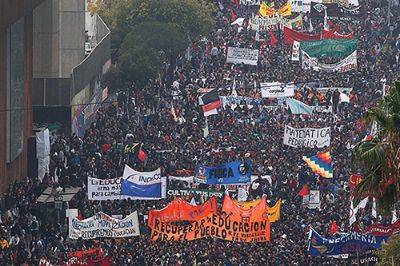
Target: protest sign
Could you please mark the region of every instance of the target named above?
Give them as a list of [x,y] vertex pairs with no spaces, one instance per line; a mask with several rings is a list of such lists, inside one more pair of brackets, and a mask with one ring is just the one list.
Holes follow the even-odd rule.
[[285,97],[289,97],[294,96],[294,89],[297,88],[295,85],[286,84],[278,82],[271,82],[267,83],[260,83],[261,91],[263,99],[264,98],[272,98]]
[[88,199],[97,201],[125,199],[129,197],[127,196],[122,196],[121,193],[121,177],[117,178],[107,179],[101,180],[103,179],[98,179],[90,177],[88,177],[88,187],[87,185],[88,193]]
[[258,49],[239,48],[237,47],[228,47],[227,58],[226,62],[228,63],[243,64],[241,63],[248,65],[255,65],[256,67],[258,60]]
[[135,199],[149,200],[153,200],[167,197],[166,196],[166,177],[161,177],[161,173],[160,168],[152,172],[138,172],[126,165],[124,171],[121,183],[121,195],[129,196]]
[[354,230],[361,233],[366,234],[377,236],[391,236],[391,235],[400,233],[400,220],[397,220],[396,222],[388,226],[384,226],[377,224],[373,224],[367,227],[366,229],[362,230],[357,226],[354,227]]
[[376,249],[381,247],[382,241],[386,241],[388,237],[381,237],[364,234],[356,232],[352,232],[344,235],[338,238],[324,238],[313,229],[311,228],[310,230],[308,248],[308,253],[313,256],[328,256],[345,254],[359,252],[364,252],[371,249]]
[[294,61],[299,61],[300,59],[300,43],[297,41],[293,41],[292,51],[292,55],[291,60]]
[[286,125],[284,133],[284,144],[294,148],[301,147],[309,147],[313,148],[316,147],[320,148],[330,146],[330,136],[331,132],[330,127],[320,128],[294,128],[290,126]]
[[254,31],[265,32],[269,31],[273,31],[279,29],[281,24],[284,22],[284,18],[278,14],[274,14],[270,16],[266,16],[266,17],[255,15],[253,14],[251,19],[250,22],[251,29]]
[[349,256],[348,260],[347,260],[350,265],[365,266],[373,266],[379,263],[379,256],[375,254],[374,253],[372,250],[370,250],[362,254],[355,254],[351,256]]
[[312,69],[316,71],[321,71],[319,70],[333,72],[335,71],[341,73],[357,69],[357,51],[355,50],[354,52],[350,54],[350,55],[339,62],[337,63],[330,64],[320,63],[317,58],[311,57],[306,53],[302,51],[302,68],[305,69]]
[[93,216],[89,218],[83,220],[79,220],[75,218],[69,218],[69,239],[76,239],[80,238],[85,239],[94,239],[99,237],[114,238],[137,236],[140,235],[138,217],[137,212],[135,211],[123,219],[116,219],[102,212],[100,212]]
[[160,210],[150,210],[148,216],[148,224],[149,226],[153,224],[155,220],[162,222],[185,221],[195,221],[211,214],[216,214],[217,205],[215,197],[211,197],[208,201],[201,205],[192,205],[189,203],[178,197],[177,197],[164,208]]
[[234,219],[235,217],[211,214],[187,225],[181,226],[177,226],[155,220],[154,224],[150,226],[151,230],[150,238],[155,241],[182,241],[199,239],[207,237],[214,237],[229,241],[240,242],[266,242],[270,240],[270,224],[268,219],[264,220],[245,221]]
[[303,200],[302,202],[303,206],[308,208],[311,209],[315,209],[320,207],[320,192],[317,190],[310,190],[309,194],[304,196],[303,195]]
[[309,57],[342,57],[349,56],[354,51],[356,51],[357,47],[357,38],[329,38],[327,39],[311,41],[304,41],[300,42],[300,50],[304,51]]
[[231,162],[216,166],[217,167],[208,167],[200,163],[196,169],[194,177],[194,181],[198,183],[211,184],[244,184],[249,183],[251,179],[250,166],[250,160],[245,161]]
[[185,177],[186,176],[181,177],[177,176],[168,176],[168,180],[173,180],[182,182],[193,183],[193,178],[195,177],[191,176]]
[[202,197],[210,197],[215,196],[219,198],[222,198],[224,195],[224,193],[219,191],[202,189],[169,189],[167,192],[168,195],[173,196],[189,196],[191,195],[196,196],[194,195],[199,195]]

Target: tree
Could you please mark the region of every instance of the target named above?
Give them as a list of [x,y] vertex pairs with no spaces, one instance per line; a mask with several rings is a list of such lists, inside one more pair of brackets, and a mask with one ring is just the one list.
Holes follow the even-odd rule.
[[370,140],[362,141],[355,146],[353,150],[353,162],[362,166],[365,172],[364,179],[354,190],[355,201],[359,200],[367,195],[377,198],[377,207],[379,212],[384,215],[389,215],[391,207],[399,200],[400,192],[400,95],[400,83],[398,80],[389,91],[378,103],[377,108],[369,109],[363,117],[366,126],[370,126],[375,122],[379,130],[377,134]]
[[378,264],[378,266],[396,265],[400,265],[400,235],[394,235],[389,238],[389,239],[388,243],[382,245],[382,246],[381,250],[377,251],[377,255],[379,256],[381,261]]

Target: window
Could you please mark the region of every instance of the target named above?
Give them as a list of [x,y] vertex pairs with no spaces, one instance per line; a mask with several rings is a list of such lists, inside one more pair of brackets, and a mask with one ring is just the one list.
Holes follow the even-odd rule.
[[7,127],[6,125],[7,133],[7,162],[13,162],[21,152],[23,147],[23,135],[24,93],[24,18],[22,18],[10,26],[7,31]]

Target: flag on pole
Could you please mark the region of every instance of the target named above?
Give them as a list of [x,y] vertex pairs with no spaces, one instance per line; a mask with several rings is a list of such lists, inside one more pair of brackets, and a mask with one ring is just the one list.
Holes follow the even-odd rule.
[[236,16],[232,9],[233,8],[230,9],[231,15],[231,20],[232,22],[236,21]]
[[273,31],[269,31],[270,39],[270,44],[272,48],[276,42],[276,39],[272,32]]
[[307,165],[311,168],[314,173],[316,173],[325,178],[331,178],[333,177],[333,173],[331,163],[331,157],[329,152],[318,154],[316,155],[311,157],[303,156],[303,161],[305,161]]
[[264,16],[270,16],[274,14],[275,14],[276,11],[272,8],[271,8],[264,2],[262,2],[260,6],[259,12],[262,16],[266,17]]
[[147,160],[147,156],[145,152],[143,150],[141,146],[138,152],[138,159],[143,162]]
[[304,103],[300,101],[296,100],[292,98],[288,98],[287,97],[286,102],[290,109],[293,115],[294,114],[301,114],[312,115],[312,108]]
[[199,102],[202,104],[202,108],[205,117],[215,114],[218,114],[218,108],[222,107],[221,106],[221,102],[217,90],[214,90],[210,92],[203,95],[199,98]]
[[339,230],[338,226],[337,225],[335,219],[332,223],[329,234],[331,235],[329,236],[331,236],[338,232]]
[[283,6],[278,9],[278,11],[279,15],[284,16],[282,17],[289,16],[292,14],[291,10],[291,6],[289,1],[287,1]]
[[303,197],[304,196],[309,195],[309,193],[307,185],[304,185],[300,191],[299,190],[298,195]]
[[173,105],[172,103],[170,109],[170,114],[175,124],[176,122],[177,124],[177,118],[174,106]]

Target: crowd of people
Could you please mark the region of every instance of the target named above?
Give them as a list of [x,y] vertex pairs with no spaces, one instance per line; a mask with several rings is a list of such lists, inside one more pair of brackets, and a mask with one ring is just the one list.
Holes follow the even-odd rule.
[[[51,134],[51,157],[50,170],[41,183],[35,176],[13,183],[6,192],[0,214],[0,264],[5,265],[38,265],[43,258],[52,265],[59,265],[68,260],[67,252],[98,247],[111,257],[111,265],[336,265],[344,263],[336,258],[312,257],[307,254],[307,240],[310,226],[327,237],[332,220],[336,221],[341,231],[347,232],[349,228],[350,191],[348,185],[349,173],[360,173],[361,169],[354,168],[350,161],[352,147],[369,133],[369,128],[364,128],[359,118],[367,108],[373,106],[384,93],[385,84],[390,85],[400,77],[400,33],[399,6],[392,6],[389,26],[386,1],[367,0],[359,1],[366,13],[358,20],[329,20],[330,26],[339,26],[343,35],[352,32],[358,39],[358,69],[342,73],[307,70],[290,60],[292,47],[283,43],[283,31],[279,29],[272,32],[277,41],[271,46],[268,31],[259,37],[265,41],[256,41],[254,32],[249,28],[231,24],[231,8],[237,17],[249,18],[255,9],[242,5],[236,6],[228,1],[221,1],[225,8],[215,12],[216,28],[200,41],[191,45],[190,58],[180,57],[173,69],[167,67],[161,79],[150,81],[146,87],[119,91],[115,103],[103,105],[97,112],[95,121],[86,130],[84,136],[55,133]],[[260,177],[254,181],[258,185],[249,187],[249,201],[265,194],[271,206],[279,199],[283,200],[280,220],[271,225],[271,241],[266,243],[239,243],[210,238],[185,242],[154,242],[149,239],[149,230],[145,221],[149,209],[164,208],[171,198],[157,201],[118,200],[114,201],[89,201],[86,192],[88,176],[103,179],[121,177],[125,163],[137,171],[151,171],[160,167],[164,176],[192,175],[198,163],[212,165],[244,159],[251,159],[251,174]],[[68,204],[68,208],[77,208],[84,219],[100,211],[113,215],[127,215],[137,209],[141,226],[141,236],[124,239],[68,240],[68,224],[64,214],[35,201],[48,186],[75,187],[82,188]],[[260,85],[263,81],[296,84],[295,98],[312,106],[331,107],[330,111],[314,112],[312,116],[292,115],[278,99],[261,98]],[[331,145],[324,148],[293,148],[283,144],[283,133],[286,124],[295,127],[331,127]],[[228,104],[206,120],[198,103],[199,89],[217,89],[221,97],[236,94],[244,99],[234,108]],[[333,179],[325,179],[312,172],[302,160],[302,155],[310,156],[329,150],[333,161]],[[226,46],[260,49],[258,65],[226,64]],[[305,183],[309,188],[321,191],[321,207],[316,209],[302,208],[302,198],[296,194]],[[311,33],[321,31],[323,20],[312,19],[313,29],[309,28],[310,15],[306,14],[303,19],[303,30]],[[371,203],[358,214],[357,223],[368,224],[377,220],[371,216]],[[348,103],[341,102],[335,88],[351,88]],[[144,162],[137,157],[138,149],[128,149],[138,142],[148,158]],[[172,105],[178,114],[175,122],[170,115]],[[184,185],[169,181],[168,188],[177,188]],[[287,1],[275,1],[277,7]],[[270,181],[260,176],[272,176]],[[380,218],[379,223],[391,222]],[[201,185],[216,190],[220,188]],[[198,204],[203,200],[196,198]]]

